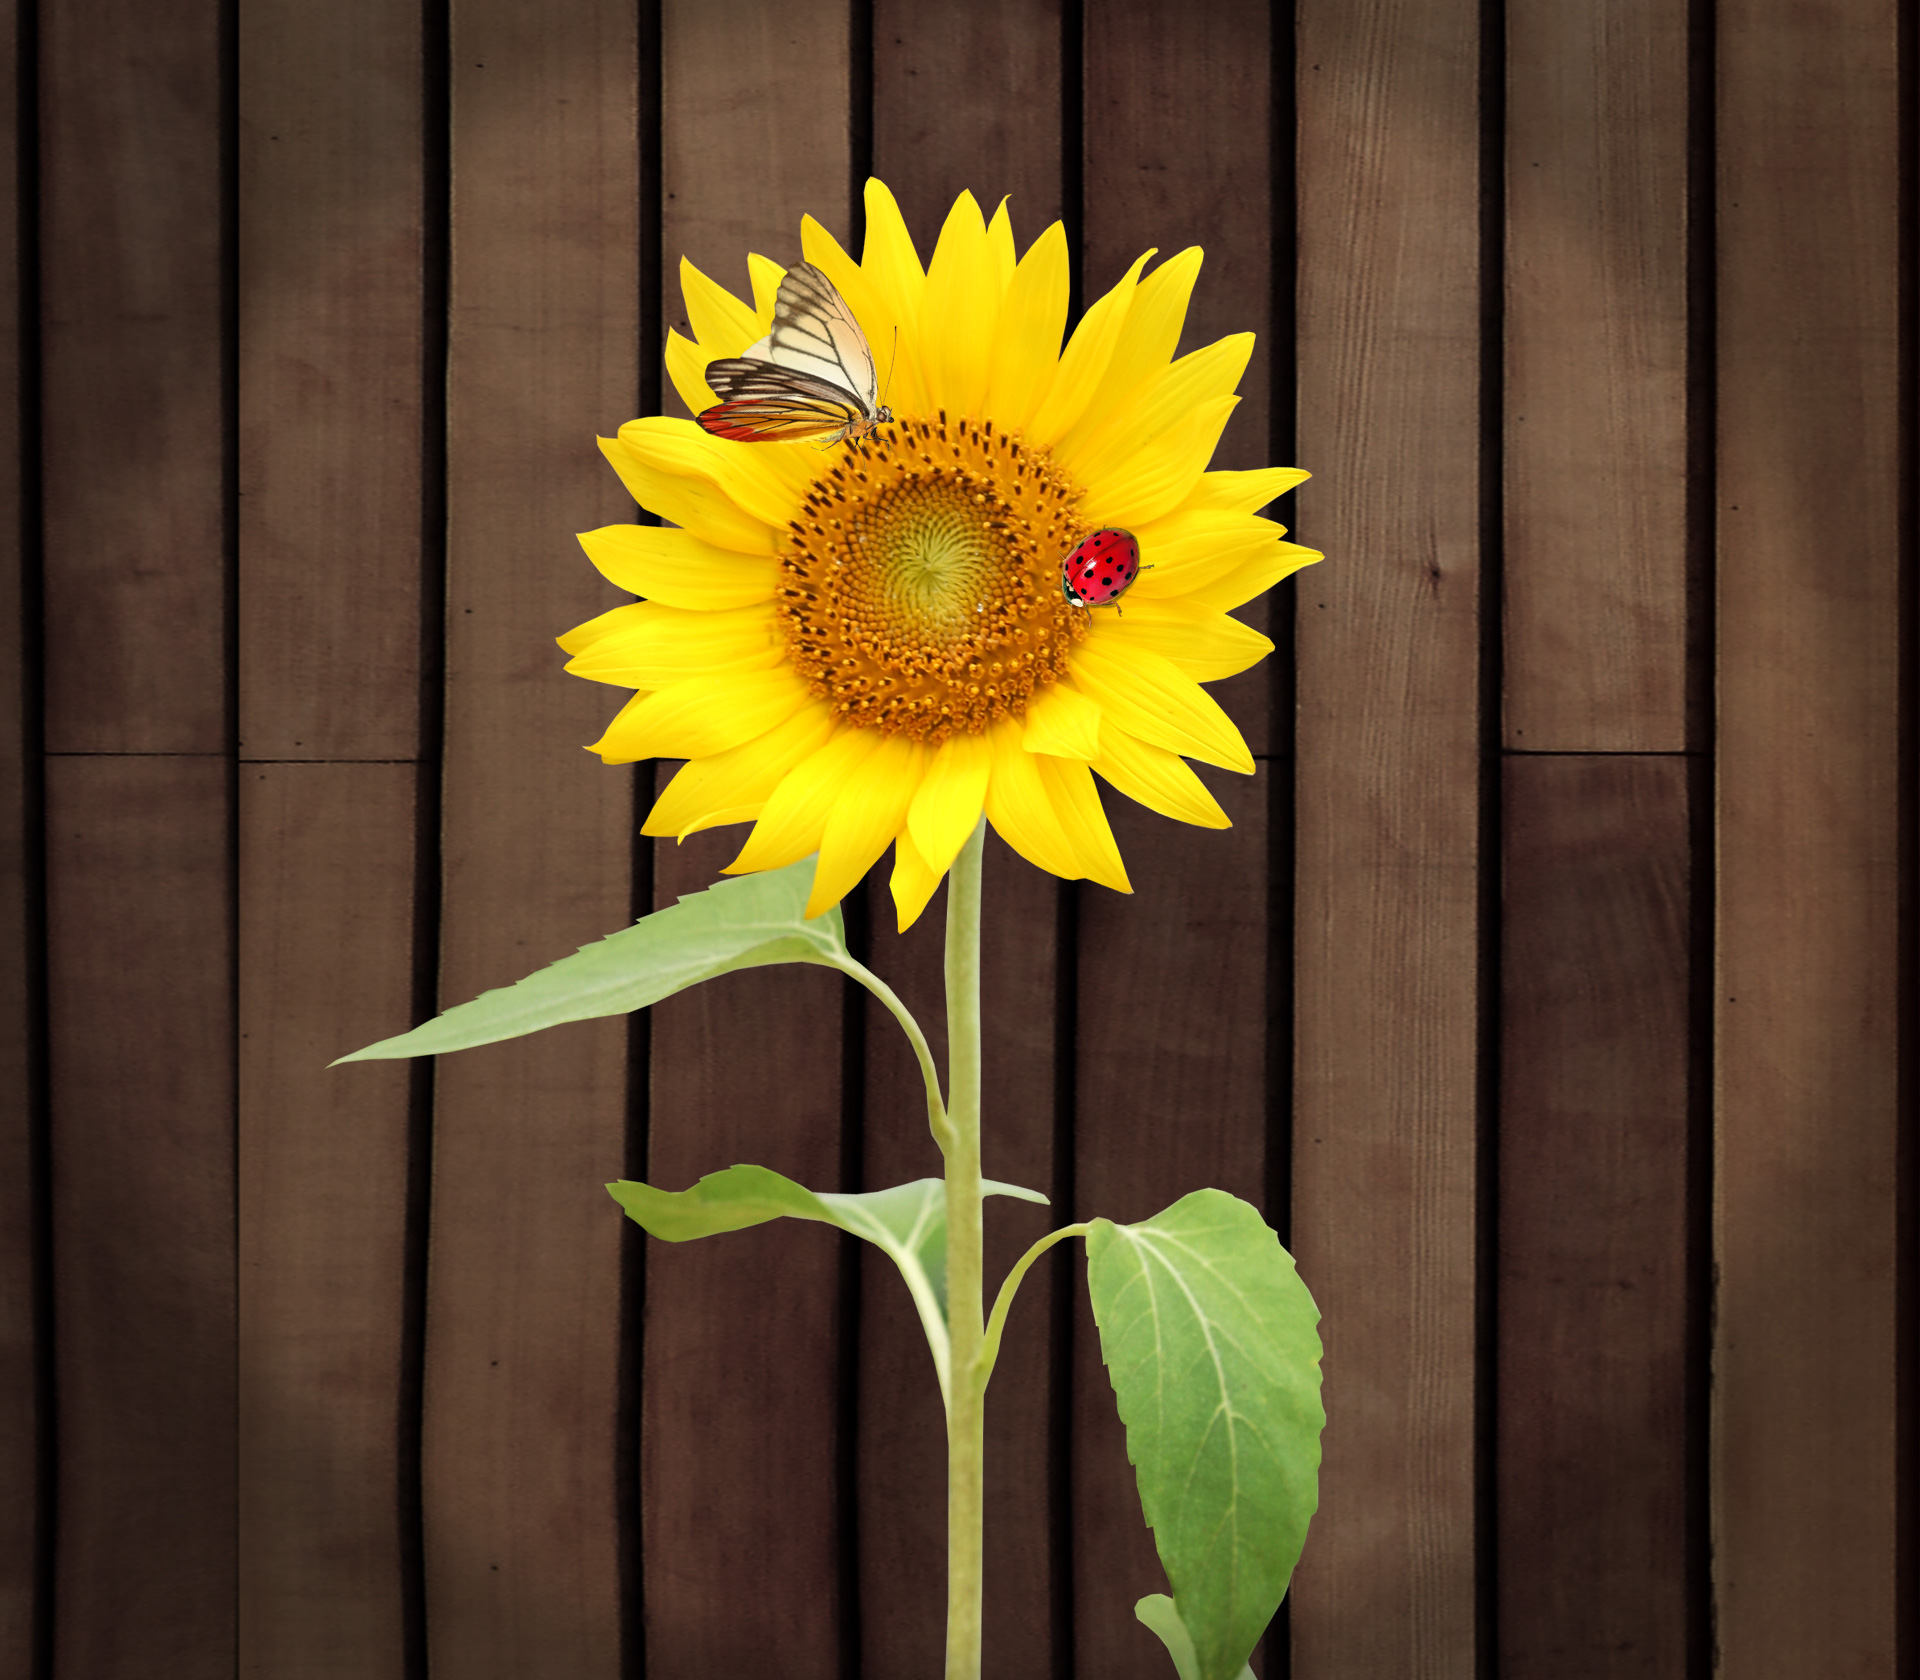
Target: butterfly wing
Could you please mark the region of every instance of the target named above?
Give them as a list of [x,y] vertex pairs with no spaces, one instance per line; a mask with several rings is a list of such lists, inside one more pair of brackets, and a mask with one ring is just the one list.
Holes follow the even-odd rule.
[[696,416],[700,425],[711,434],[738,441],[782,441],[816,437],[823,433],[839,433],[869,418],[850,392],[822,378],[765,360],[735,358],[711,362],[706,369],[708,383],[722,402]]
[[848,305],[825,273],[808,262],[796,264],[783,278],[777,291],[773,326],[765,359],[833,384],[852,394],[869,416],[875,408],[877,385],[874,359],[863,332]]

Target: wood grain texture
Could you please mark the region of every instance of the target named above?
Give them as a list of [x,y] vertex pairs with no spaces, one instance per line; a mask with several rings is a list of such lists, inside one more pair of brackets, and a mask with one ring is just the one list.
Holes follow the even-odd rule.
[[419,14],[371,0],[318,8],[272,0],[240,11],[240,504],[239,680],[241,753],[249,759],[411,758],[418,751],[420,626],[422,234],[422,82]]
[[1299,15],[1299,452],[1317,479],[1302,499],[1309,541],[1329,555],[1299,580],[1293,1225],[1298,1263],[1324,1314],[1326,1431],[1320,1507],[1292,1593],[1293,1672],[1319,1680],[1462,1680],[1475,1673],[1474,1378],[1479,739],[1477,8],[1449,1],[1415,11],[1307,0]]
[[350,1673],[368,1680],[402,1680],[404,1669],[398,1446],[405,1304],[410,1070],[404,1062],[329,1068],[331,1059],[398,1030],[412,1005],[412,900],[417,770],[411,765],[249,765],[241,770],[240,1003],[239,1256],[239,1633],[241,1674],[313,1680]]
[[[1260,1206],[1264,1195],[1268,1093],[1265,1075],[1267,855],[1266,788],[1262,779],[1201,772],[1235,825],[1225,832],[1181,826],[1115,796],[1108,811],[1136,891],[1128,898],[1086,883],[1079,887],[1079,967],[1076,992],[1076,1217],[1135,1222],[1155,1215],[1194,1189],[1216,1187]],[[1167,1590],[1141,1506],[1081,1270],[1075,1301],[1073,1457],[1074,1646],[1079,1676],[1155,1680],[1167,1666],[1166,1652],[1131,1613],[1139,1596]]]
[[209,0],[159,10],[135,0],[94,0],[49,11],[39,25],[41,255],[47,747],[60,752],[222,752],[226,744],[225,615],[218,7]]
[[[746,259],[754,251],[788,267],[801,258],[801,214],[810,213],[843,242],[849,244],[849,27],[845,0],[662,0],[662,286],[664,327],[690,335],[678,276],[682,257],[743,299],[751,299]],[[669,380],[663,383],[665,413],[686,413]]]
[[228,1680],[234,1670],[235,1386],[232,930],[227,765],[216,757],[56,757],[48,767],[53,1236],[59,1448],[54,1671],[111,1680],[144,1680],[158,1672],[188,1680]]
[[[582,752],[607,715],[605,693],[566,676],[552,637],[610,604],[571,535],[628,516],[630,505],[592,444],[631,415],[637,383],[637,52],[632,8],[606,2],[547,15],[499,0],[463,0],[452,9],[452,283],[448,383],[448,558],[441,995],[448,1004],[503,984],[629,922],[632,777]],[[620,1225],[600,1186],[619,1175],[626,1132],[625,1022],[597,1021],[446,1058],[437,1064],[423,1450],[429,1661],[434,1668],[482,1680],[546,1673],[611,1680],[621,1660],[614,1459],[620,1306]]]
[[893,190],[924,257],[930,255],[939,230],[959,192],[970,189],[989,218],[1005,195],[1017,245],[1022,250],[1061,214],[1061,20],[1058,0],[989,0],[959,8],[939,0],[877,0],[872,12],[874,172]]
[[[921,0],[881,0],[873,19],[873,170],[895,193],[919,251],[929,259],[954,199],[970,189],[989,218],[1004,194],[1020,251],[1062,214],[1060,15],[1053,3],[954,8]],[[875,1678],[940,1671],[944,1642],[946,1434],[923,1335],[891,1263],[870,1251],[863,1261],[860,1400],[861,1592],[864,1670]],[[1007,1680],[1053,1680],[1056,1649],[1068,1630],[1055,1626],[1056,1561],[1051,1554],[1053,1270],[1079,1261],[1070,1252],[1030,1273],[1008,1325],[987,1406],[985,1668]],[[983,1158],[987,1175],[1053,1195],[1065,1190],[1054,1155],[1059,901],[1064,885],[1016,856],[989,830],[983,871]],[[920,1077],[902,1035],[876,1003],[867,1007],[866,1184],[875,1188],[944,1170],[923,1118]],[[909,1001],[945,1068],[944,887],[907,935],[898,935],[884,865],[871,876],[873,966]],[[1011,1266],[1040,1235],[1070,1217],[1063,1211],[998,1197],[987,1202],[987,1306]]]
[[1504,763],[1497,1339],[1496,1498],[1500,1674],[1582,1680],[1678,1676],[1689,1672],[1690,1564],[1688,1537],[1689,817],[1687,760],[1677,757],[1522,756]]
[[1687,391],[1687,8],[1684,0],[1642,0],[1573,10],[1546,0],[1522,0],[1507,11],[1507,207],[1505,372],[1504,737],[1509,746],[1539,751],[1679,751],[1695,742],[1688,718]]
[[[648,1670],[668,1674],[756,1673],[771,1667],[798,1680],[837,1680],[843,1671],[842,1525],[837,1466],[841,1450],[839,1285],[843,1239],[824,1227],[784,1221],[678,1246],[649,1241],[642,1427]],[[843,980],[824,968],[784,966],[723,977],[654,1007],[648,1179],[672,1191],[735,1162],[762,1163],[814,1189],[840,1189]],[[656,850],[656,906],[710,886],[738,849],[744,830],[722,828]]]
[[[41,1473],[38,1448],[36,1220],[35,1147],[45,1112],[34,1112],[43,1093],[35,1017],[45,978],[35,957],[37,908],[44,900],[44,881],[28,860],[40,853],[29,832],[29,800],[39,780],[39,728],[28,729],[28,672],[35,667],[25,619],[25,544],[17,541],[0,547],[0,658],[9,674],[0,687],[0,1089],[17,1094],[0,1119],[0,1672],[28,1673],[32,1661]],[[17,123],[0,125],[0,522],[24,536],[22,459],[20,246]],[[0,87],[19,87],[18,8],[11,3],[0,9]]]
[[[1083,294],[1088,302],[1102,296],[1144,249],[1157,248],[1156,264],[1195,244],[1206,252],[1177,352],[1183,355],[1233,333],[1256,332],[1254,353],[1238,387],[1240,398],[1211,464],[1218,469],[1245,469],[1274,464],[1269,448],[1269,334],[1292,329],[1271,316],[1273,209],[1269,7],[1254,0],[1230,0],[1191,9],[1130,0],[1087,11],[1084,43],[1084,209]],[[1273,667],[1265,662],[1208,689],[1240,726],[1251,753],[1268,753]],[[1272,625],[1265,596],[1234,614],[1265,635]]]
[[[890,1261],[874,1253],[863,1264],[859,1408],[861,1591],[864,1671],[874,1676],[938,1672],[944,1647],[945,1435],[936,1379],[917,1317]],[[988,1401],[985,1616],[986,1668],[1011,1680],[1052,1680],[1056,1638],[1050,1541],[1052,1278],[1045,1262],[1030,1273],[1008,1322]],[[990,830],[983,868],[982,995],[984,1044],[983,1157],[986,1176],[1054,1194],[1060,1171],[1054,1157],[1058,882],[1011,852]],[[923,1087],[910,1050],[889,1016],[876,1003],[868,1008],[864,1180],[871,1189],[942,1173],[942,1161],[925,1125]],[[871,964],[909,1004],[945,1069],[944,886],[906,936],[895,932],[881,873],[871,889],[879,899]],[[988,1307],[1006,1273],[1033,1241],[1068,1218],[1060,1209],[995,1197],[986,1203]]]
[[1738,2],[1718,18],[1718,912],[1714,1558],[1717,1629],[1723,1672],[1768,1680],[1802,1674],[1872,1677],[1896,1670],[1896,1504],[1895,1320],[1898,985],[1897,963],[1900,475],[1913,469],[1898,433],[1898,128],[1894,6],[1835,0],[1785,10]]

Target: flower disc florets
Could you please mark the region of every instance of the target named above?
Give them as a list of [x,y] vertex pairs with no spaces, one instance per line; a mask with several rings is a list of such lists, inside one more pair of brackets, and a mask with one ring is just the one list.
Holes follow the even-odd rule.
[[1024,715],[1030,697],[1065,674],[1067,647],[1086,633],[1086,611],[1069,605],[1058,585],[1058,552],[1073,539],[1076,489],[1041,456],[987,423],[949,423],[944,413],[933,421],[905,420],[846,451],[809,490],[801,516],[792,522],[776,603],[795,667],[846,722],[938,745],[957,730],[978,734],[1003,717]]

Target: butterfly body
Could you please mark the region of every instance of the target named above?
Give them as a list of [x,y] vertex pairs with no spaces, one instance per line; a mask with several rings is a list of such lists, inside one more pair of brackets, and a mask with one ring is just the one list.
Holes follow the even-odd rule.
[[1113,527],[1096,531],[1082,541],[1062,560],[1061,583],[1066,600],[1075,607],[1110,606],[1133,584],[1141,569],[1138,543],[1130,532]]
[[857,320],[825,272],[803,261],[782,277],[776,296],[772,332],[740,357],[715,360],[705,367],[708,384],[721,401],[696,417],[708,433],[735,441],[762,442],[821,438],[820,447],[867,436],[893,419],[891,411],[878,403],[874,358]]

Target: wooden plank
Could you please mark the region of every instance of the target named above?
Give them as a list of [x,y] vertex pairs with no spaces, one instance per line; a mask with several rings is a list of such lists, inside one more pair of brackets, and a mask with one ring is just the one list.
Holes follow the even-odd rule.
[[[801,258],[800,219],[809,213],[847,244],[850,206],[848,19],[846,0],[662,0],[662,325],[690,336],[678,275],[683,257],[742,299],[752,300],[745,258],[754,251],[788,267]],[[663,381],[665,413],[687,413],[670,381]]]
[[1372,1680],[1381,1673],[1458,1680],[1475,1673],[1474,1360],[1479,713],[1478,696],[1478,9],[1454,0],[1419,10],[1309,0],[1299,14],[1299,454],[1316,475],[1307,539],[1329,558],[1301,576],[1299,595],[1293,1228],[1299,1265],[1325,1316],[1327,1434],[1320,1507],[1293,1593],[1294,1672],[1321,1680]]
[[239,1671],[302,1680],[350,1673],[368,1680],[402,1680],[404,1665],[398,1442],[406,1263],[410,1070],[401,1063],[329,1069],[332,1058],[394,1032],[412,1008],[411,928],[417,769],[407,764],[246,766],[241,777],[239,1252]]
[[[633,9],[606,1],[555,15],[496,0],[463,0],[452,9],[452,283],[448,386],[449,509],[441,988],[448,1003],[503,984],[629,921],[632,780],[579,750],[601,730],[606,695],[563,674],[552,636],[602,610],[607,592],[576,551],[570,534],[621,518],[630,506],[592,444],[631,415],[637,383],[637,44]],[[429,1666],[480,1680],[546,1673],[610,1680],[621,1660],[615,1467],[621,1236],[601,1185],[620,1174],[625,1139],[625,1023],[616,1018],[464,1053],[437,1064],[423,1444]]]
[[[1129,899],[1090,885],[1081,887],[1077,1015],[1076,1216],[1129,1222],[1151,1217],[1192,1190],[1214,1186],[1259,1205],[1263,1201],[1268,1095],[1265,1075],[1267,854],[1266,789],[1261,780],[1202,772],[1235,825],[1225,833],[1176,825],[1121,798],[1109,801],[1109,815],[1137,892]],[[1078,1674],[1148,1678],[1162,1673],[1166,1653],[1131,1614],[1138,1597],[1167,1589],[1144,1519],[1083,1281],[1075,1296],[1073,1458],[1074,1645]]]
[[[863,1266],[860,1337],[860,1596],[864,1670],[878,1675],[939,1672],[944,1646],[946,1543],[945,1432],[936,1379],[917,1318],[891,1263],[872,1251]],[[1050,1525],[1053,1302],[1050,1271],[1045,1262],[1030,1274],[1009,1320],[988,1400],[984,1659],[991,1672],[1016,1680],[1052,1680],[1056,1640]],[[1054,1194],[1060,1188],[1054,1153],[1055,1036],[1059,881],[1017,857],[990,831],[984,868],[983,980],[983,1157],[987,1176]],[[942,1159],[925,1126],[923,1087],[910,1048],[877,1002],[867,1008],[865,1187],[877,1188],[943,1173]],[[897,934],[882,872],[874,877],[873,967],[908,1003],[945,1068],[944,887],[907,935]],[[1068,1214],[1008,1198],[987,1203],[987,1303],[1014,1261]]]
[[[1238,388],[1241,398],[1211,463],[1218,469],[1246,469],[1275,463],[1270,451],[1269,334],[1292,326],[1271,320],[1272,143],[1264,116],[1271,100],[1269,7],[1248,0],[1181,9],[1137,0],[1089,16],[1084,43],[1084,297],[1090,302],[1103,294],[1145,248],[1158,248],[1157,263],[1196,243],[1206,252],[1177,352],[1184,354],[1231,334],[1254,330],[1259,339]],[[1237,721],[1254,755],[1268,753],[1274,670],[1269,660],[1208,690]],[[1264,634],[1271,630],[1269,603],[1264,596],[1234,614]],[[1143,113],[1180,112],[1179,121],[1143,120]]]
[[[836,1680],[842,1673],[841,1511],[838,1502],[841,1243],[827,1230],[782,1222],[684,1246],[648,1242],[642,1436],[648,1669],[663,1674],[756,1673],[772,1666],[798,1680]],[[841,1187],[842,981],[825,969],[781,967],[723,977],[654,1008],[648,1178],[663,1188],[681,1190],[703,1175],[739,1161],[762,1163],[814,1189]],[[737,850],[744,831],[725,828],[656,849],[656,906],[711,885]]]
[[1696,742],[1688,717],[1687,437],[1687,7],[1684,0],[1627,0],[1601,8],[1570,8],[1545,0],[1522,0],[1507,11],[1507,194],[1504,508],[1505,742],[1536,751],[1678,751]]
[[[1223,834],[1170,822],[1107,790],[1104,802],[1136,893],[1128,899],[1091,884],[1078,887],[1074,1218],[1144,1219],[1191,1190],[1212,1185],[1260,1204],[1267,1183],[1268,765],[1252,778],[1202,771],[1235,825]],[[1184,11],[1141,3],[1089,13],[1084,26],[1084,296],[1097,299],[1144,249],[1157,246],[1162,261],[1193,243],[1206,250],[1178,349],[1181,353],[1249,329],[1260,336],[1214,466],[1238,468],[1268,464],[1267,336],[1271,322],[1271,140],[1267,123],[1246,116],[1269,109],[1270,8],[1236,1]],[[1166,1587],[1142,1513],[1080,1272],[1074,1294],[1072,1454],[1073,1653],[1078,1675],[1146,1677],[1164,1672],[1166,1654],[1131,1614],[1136,1599]],[[1273,671],[1269,662],[1210,688],[1258,755],[1268,751]],[[1263,629],[1269,620],[1264,600],[1237,615]],[[1142,119],[1143,113],[1178,111],[1178,123]]]
[[112,1680],[142,1680],[158,1672],[188,1680],[227,1680],[234,1670],[235,1482],[234,1188],[228,766],[217,757],[56,757],[48,772],[53,1238],[59,1447],[54,1671]]
[[[842,1451],[840,1282],[844,1244],[783,1224],[682,1247],[648,1243],[642,1429],[647,1664],[651,1673],[721,1674],[777,1668],[799,1680],[839,1680],[848,1625],[838,1467]],[[678,269],[682,256],[743,298],[750,250],[787,265],[800,259],[800,218],[809,212],[845,242],[849,223],[847,7],[786,0],[668,0],[662,8],[662,316],[687,333]],[[656,1008],[652,1025],[649,1178],[671,1190],[735,1161],[761,1161],[813,1187],[840,1187],[843,987],[832,975],[783,969],[733,976]],[[655,847],[656,903],[711,885],[747,833],[735,826]],[[666,411],[684,413],[668,381]]]
[[[989,218],[1004,194],[1020,251],[1062,215],[1060,18],[1057,4],[1001,1],[964,9],[922,0],[882,0],[873,16],[873,170],[892,188],[923,257],[929,258],[959,192],[971,189]],[[862,1657],[872,1676],[939,1673],[943,1654],[946,1559],[945,1430],[924,1338],[891,1264],[871,1253],[863,1265],[859,1422]],[[1054,1273],[1071,1253],[1031,1273],[1008,1327],[987,1408],[984,1630],[986,1669],[1009,1680],[1052,1680],[1067,1629],[1055,1625],[1056,1561],[1052,1555]],[[984,868],[983,1005],[985,1104],[982,1144],[987,1175],[1056,1195],[1070,1193],[1053,1158],[1060,882],[1019,858],[990,832]],[[901,1034],[877,1004],[867,1007],[866,1184],[873,1188],[942,1172],[941,1159],[920,1117],[920,1076]],[[884,867],[871,878],[873,966],[909,1001],[945,1066],[944,887],[906,937],[898,935]],[[986,1204],[988,1305],[1006,1271],[1038,1236],[1070,1217],[1063,1209],[997,1199]]]
[[1689,914],[1688,761],[1679,757],[1509,757],[1504,767],[1497,1346],[1496,1493],[1500,1672],[1578,1680],[1687,1673],[1689,1660],[1688,1438]]
[[225,623],[218,6],[208,1],[160,10],[133,0],[97,0],[84,7],[50,9],[40,24],[42,411],[40,416],[47,560],[45,610],[47,746],[57,752],[219,752],[227,746]]
[[421,304],[421,50],[419,14],[371,0],[320,8],[271,0],[240,11],[240,503],[239,671],[242,756],[255,759],[412,758],[418,746]]
[[959,192],[970,189],[989,218],[1003,195],[1010,198],[1009,213],[1020,249],[1063,214],[1060,165],[1061,22],[1059,0],[986,0],[962,8],[930,0],[877,0],[872,12],[874,171],[893,191],[925,257],[930,255],[939,230]]
[[1718,295],[1718,1073],[1714,1457],[1716,1625],[1723,1672],[1755,1678],[1894,1673],[1901,1595],[1895,1525],[1899,1483],[1896,1288],[1898,978],[1899,566],[1902,551],[1900,406],[1898,8],[1883,1],[1827,0],[1785,10],[1740,0],[1717,17]]
[[[0,656],[17,675],[0,686],[0,891],[0,1089],[19,1094],[0,1126],[0,1444],[0,1672],[28,1673],[33,1659],[40,1489],[37,1294],[35,1247],[36,1147],[44,1136],[45,1113],[35,1018],[45,981],[36,955],[38,906],[44,902],[45,881],[35,863],[41,850],[29,828],[40,772],[39,728],[29,728],[27,673],[38,666],[24,620],[23,542],[11,542],[0,553]],[[26,535],[22,499],[20,229],[17,123],[0,124],[0,450],[0,517],[9,531]],[[0,14],[0,86],[19,89],[18,7],[9,3]]]

